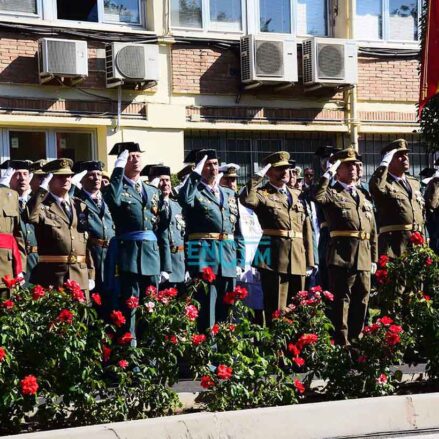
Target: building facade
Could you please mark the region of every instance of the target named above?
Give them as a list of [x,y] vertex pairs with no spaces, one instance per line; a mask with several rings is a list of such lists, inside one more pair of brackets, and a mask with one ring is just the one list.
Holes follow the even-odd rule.
[[[363,154],[369,175],[379,159],[378,154],[382,144],[399,137],[408,138],[413,150],[412,173],[428,165],[429,158],[418,134],[416,111],[419,89],[418,65],[420,0],[74,0],[2,0],[0,4],[0,148],[2,159],[70,157],[75,160],[101,159],[111,168],[113,163],[107,153],[117,141],[138,141],[145,151],[145,163],[167,163],[175,173],[181,167],[185,153],[197,147],[216,147],[222,161],[239,163],[243,168],[243,180],[257,170],[263,155],[281,149],[290,151],[300,166],[317,166],[313,154],[318,147],[329,144],[344,146],[354,145]],[[241,79],[241,59],[240,38],[248,34],[276,41],[293,41],[297,52],[293,63],[283,66],[299,75],[293,83],[243,83]],[[354,66],[357,78],[354,84],[304,84],[302,65],[304,41],[318,36],[329,42],[341,39],[355,43],[358,53]],[[142,82],[123,81],[119,86],[109,76],[108,46],[113,43],[154,46],[154,68],[151,63],[145,65],[145,78],[154,80]],[[44,38],[86,42],[87,74],[80,77],[57,74],[49,76],[44,68],[40,40]],[[130,54],[126,75],[140,65],[135,53]],[[61,47],[52,57],[69,58],[69,49]],[[267,63],[277,62],[277,53],[265,54]],[[123,61],[121,54],[111,59],[115,67]]]

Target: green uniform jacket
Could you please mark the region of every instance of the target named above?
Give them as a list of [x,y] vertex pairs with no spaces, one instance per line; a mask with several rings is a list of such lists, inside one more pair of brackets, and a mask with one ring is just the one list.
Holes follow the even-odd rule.
[[[0,233],[12,235],[15,237],[22,259],[23,270],[26,270],[26,255],[23,237],[20,228],[20,218],[18,198],[17,192],[6,187],[1,186],[0,189]],[[12,252],[10,249],[0,248],[0,288],[5,288],[2,278],[7,275],[12,277],[20,273],[14,273],[13,264]]]
[[259,187],[264,177],[254,176],[247,184],[246,188],[241,192],[240,200],[243,205],[253,210],[257,216],[262,229],[273,229],[291,231],[302,233],[303,238],[290,238],[263,235],[261,239],[253,261],[253,267],[269,270],[274,272],[305,276],[307,267],[314,267],[314,261],[312,228],[305,205],[294,190],[287,188],[291,196],[292,201],[290,206],[286,196],[280,193],[269,183]]
[[103,240],[108,242],[115,236],[115,227],[108,207],[102,199],[102,206],[100,209],[97,205],[84,190],[77,191],[77,196],[85,203],[88,209],[88,229],[89,239],[88,244],[95,267],[95,276],[96,290],[101,291],[103,285],[105,260],[107,254],[108,246],[101,246],[93,243],[93,238]]
[[361,239],[350,237],[335,237],[330,239],[327,251],[327,265],[362,271],[370,271],[372,262],[376,262],[378,258],[377,249],[377,237],[373,206],[361,190],[357,190],[358,198],[358,204],[352,196],[339,182],[330,187],[328,178],[322,177],[314,196],[315,201],[322,206],[328,225],[329,231],[361,231],[370,234],[370,239]]
[[[124,168],[114,168],[110,182],[103,195],[112,215],[116,231],[116,238],[131,232],[153,231],[157,233],[161,213],[160,192],[157,188],[142,182],[143,197],[136,190],[124,177]],[[119,245],[119,253],[117,261],[118,269],[122,272],[126,272],[148,276],[159,275],[161,270],[160,255],[157,241],[145,240],[138,241],[121,239]],[[169,251],[169,243],[165,235],[161,239],[166,255]],[[172,272],[170,267],[163,264],[162,271]],[[164,256],[164,261],[169,260]]]
[[426,205],[427,223],[427,227],[429,232],[430,240],[430,245],[433,250],[439,255],[439,177],[434,177],[428,184],[424,196]]
[[34,225],[29,222],[29,211],[26,205],[24,208],[20,208],[20,229],[23,236],[26,251],[27,261],[26,268],[25,279],[28,283],[32,272],[38,262],[38,257],[37,246],[37,242]]
[[53,285],[57,287],[61,286],[66,280],[70,279],[79,283],[81,289],[88,290],[88,279],[94,279],[94,267],[92,259],[87,247],[88,212],[85,204],[77,198],[70,198],[73,218],[71,222],[63,210],[52,195],[41,188],[32,201],[33,207],[28,220],[34,225],[40,259],[42,255],[55,256],[67,256],[71,255],[82,256],[86,258],[86,262],[66,263],[42,263],[40,260],[31,275],[30,282],[44,286]]
[[[218,186],[221,197],[221,203],[216,199],[215,195],[202,183],[200,174],[193,172],[180,190],[178,194],[186,222],[188,238],[187,247],[187,266],[189,271],[196,274],[206,267],[211,267],[215,274],[219,274],[225,277],[236,277],[236,266],[245,267],[245,248],[239,225],[239,214],[236,194],[232,190]],[[190,239],[190,235],[194,233],[222,233],[235,236],[233,240],[196,239]]]
[[[411,196],[401,183],[394,179],[388,172],[388,168],[384,166],[380,166],[376,170],[371,178],[369,183],[370,191],[373,197],[377,214],[378,229],[384,226],[393,225],[414,225],[423,234],[425,220],[424,199],[420,191],[420,183],[414,178],[407,175],[407,181],[411,188]],[[379,253],[394,258],[401,256],[406,249],[410,241],[411,231],[399,231],[395,232],[379,233]]]

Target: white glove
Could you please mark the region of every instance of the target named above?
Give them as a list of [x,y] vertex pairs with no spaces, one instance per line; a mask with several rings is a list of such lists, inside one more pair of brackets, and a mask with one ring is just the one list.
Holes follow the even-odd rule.
[[377,265],[376,263],[372,263],[371,266],[371,274],[374,275],[376,273],[377,269]]
[[188,271],[186,271],[184,279],[185,282],[189,282],[191,279],[191,277]]
[[219,185],[219,183],[224,174],[221,172],[216,176],[215,181],[215,185]]
[[328,179],[330,179],[335,175],[336,171],[337,170],[341,163],[341,162],[342,161],[338,160],[330,166],[326,171],[323,176]]
[[397,151],[397,149],[393,149],[385,154],[380,164],[380,166],[384,166],[388,168],[389,164],[393,158],[393,157]]
[[3,177],[0,178],[0,184],[4,185],[9,187],[11,179],[15,172],[16,171],[12,168],[8,167]]
[[168,273],[164,271],[163,270],[160,274],[160,279],[159,283],[164,283],[168,281],[170,277],[169,273]]
[[20,286],[24,285],[25,281],[24,277],[24,273],[22,272],[18,274],[16,278],[21,280],[18,282]]
[[82,188],[82,184],[80,183],[83,177],[87,174],[87,170],[85,170],[73,176],[71,181],[72,183],[73,184],[80,189]]
[[209,156],[205,155],[202,160],[198,163],[197,164],[194,169],[193,172],[195,172],[201,176],[203,169],[208,157]]
[[253,281],[256,282],[260,282],[261,278],[260,280],[260,273],[256,268],[252,267]]
[[241,279],[241,277],[243,273],[243,271],[241,267],[237,266],[236,269],[236,276],[240,281]]
[[88,287],[89,291],[93,290],[94,289],[96,285],[95,284],[95,280],[93,279],[89,279],[88,282]]
[[157,188],[158,188],[159,183],[160,179],[161,178],[157,177],[153,179],[149,184]]
[[126,165],[128,160],[129,155],[129,151],[128,150],[124,150],[118,157],[115,162],[115,168],[125,168]]
[[256,173],[257,176],[264,177],[268,171],[272,166],[271,163],[267,164],[266,166]]
[[47,191],[49,190],[48,188],[49,184],[53,177],[53,174],[51,173],[49,173],[43,180],[39,186]]
[[312,275],[313,271],[313,267],[307,267],[306,272],[306,277],[308,277]]

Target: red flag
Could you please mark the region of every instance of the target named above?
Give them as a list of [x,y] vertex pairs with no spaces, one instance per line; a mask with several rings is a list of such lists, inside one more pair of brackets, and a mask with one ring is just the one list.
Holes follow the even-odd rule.
[[420,117],[424,107],[432,97],[439,93],[439,1],[435,0],[428,0],[428,16],[425,30],[426,34],[421,63],[421,82],[420,87],[419,110],[418,116]]

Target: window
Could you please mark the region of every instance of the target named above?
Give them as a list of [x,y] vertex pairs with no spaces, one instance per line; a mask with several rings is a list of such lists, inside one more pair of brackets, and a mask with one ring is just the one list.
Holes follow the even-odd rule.
[[288,33],[292,33],[291,24],[291,5],[290,0],[260,0],[260,32]]
[[360,40],[412,41],[417,41],[418,37],[420,0],[357,0],[356,7],[356,19],[355,24],[356,34],[356,38]]
[[242,28],[241,22],[242,22],[241,0],[210,0],[209,4],[210,8],[210,23],[212,28],[216,28],[224,30],[240,31]]
[[27,14],[31,14],[36,15],[38,11],[37,10],[37,0],[0,0],[0,12],[13,13]]
[[41,159],[42,157],[46,157],[46,133],[43,131],[9,131],[9,155],[12,160],[30,160],[35,161]]
[[76,132],[56,132],[56,141],[57,157],[71,158],[74,162],[79,161],[86,161],[91,160],[94,154],[93,153],[92,137],[90,133]]
[[177,27],[192,28],[202,28],[202,11],[201,0],[172,0],[171,9],[171,19],[173,26]]
[[324,36],[328,34],[327,29],[327,0],[297,0],[297,4],[296,8],[297,12],[297,35],[303,35]]

